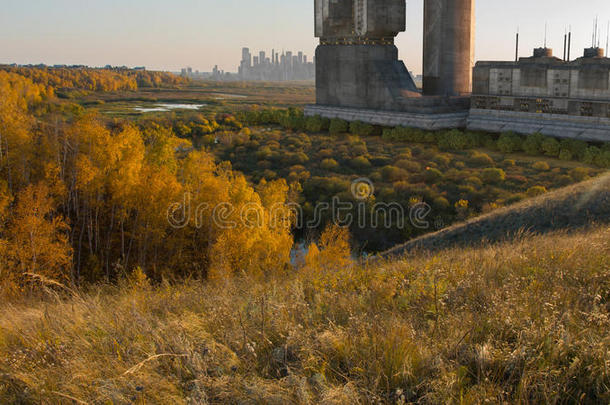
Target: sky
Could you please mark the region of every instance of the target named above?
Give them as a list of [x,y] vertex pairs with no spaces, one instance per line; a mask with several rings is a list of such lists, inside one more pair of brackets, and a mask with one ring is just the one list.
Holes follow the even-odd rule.
[[[177,71],[186,66],[202,71],[210,71],[215,64],[225,71],[235,71],[240,60],[242,47],[250,47],[252,52],[278,50],[303,51],[312,58],[317,42],[313,35],[313,0],[0,0],[0,63],[37,64],[80,64],[92,66],[116,65],[145,66],[149,69]],[[606,27],[610,18],[610,2],[606,0],[476,0],[476,60],[512,60],[514,56],[515,33],[519,28],[521,35],[521,56],[529,56],[534,48],[544,44],[546,22],[548,46],[555,49],[555,55],[562,57],[564,29],[571,24],[573,33],[572,56],[580,56],[584,47],[592,46],[593,20],[599,15],[601,46],[606,46]],[[396,38],[400,56],[410,70],[420,74],[422,60],[423,0],[407,0],[407,30]]]

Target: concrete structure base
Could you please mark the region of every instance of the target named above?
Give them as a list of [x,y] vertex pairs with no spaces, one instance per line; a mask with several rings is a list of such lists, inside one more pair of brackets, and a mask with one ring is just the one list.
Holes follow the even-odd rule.
[[465,128],[467,124],[468,111],[434,114],[411,113],[409,112],[387,111],[360,109],[313,105],[305,106],[305,116],[320,116],[326,118],[332,119],[336,118],[348,121],[359,121],[370,124],[390,127],[401,126],[417,128],[427,130],[436,130],[458,128]]
[[610,142],[610,118],[574,116],[542,113],[531,113],[499,110],[477,109],[472,108],[468,117],[467,128],[471,130],[477,130],[493,132],[500,132],[511,131],[522,134],[530,134],[538,132],[545,135],[554,137],[579,139],[587,141],[601,141]]

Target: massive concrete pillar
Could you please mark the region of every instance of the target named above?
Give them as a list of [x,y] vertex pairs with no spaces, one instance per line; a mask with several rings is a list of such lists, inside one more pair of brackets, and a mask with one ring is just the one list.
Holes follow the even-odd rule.
[[423,94],[430,96],[457,96],[470,94],[472,87],[472,70],[474,63],[474,0],[424,0],[424,51],[423,82]]
[[315,35],[321,40],[316,52],[316,93],[317,105],[385,110],[399,109],[398,100],[409,94],[417,94],[417,89],[403,62],[398,59],[398,50],[394,44],[394,37],[406,28],[406,7],[405,0],[315,0]]

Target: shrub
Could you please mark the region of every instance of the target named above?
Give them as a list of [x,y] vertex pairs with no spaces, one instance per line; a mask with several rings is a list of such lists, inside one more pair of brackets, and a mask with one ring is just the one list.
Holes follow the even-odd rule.
[[604,168],[610,168],[610,150],[602,150],[602,151],[595,159],[594,163],[598,166]]
[[600,148],[593,146],[589,146],[586,150],[583,155],[582,161],[587,164],[594,165],[601,154],[602,154],[602,150]]
[[532,198],[546,193],[547,191],[547,189],[545,187],[541,186],[533,186],[528,189],[526,193],[528,197]]
[[305,124],[305,129],[310,132],[320,132],[324,130],[329,128],[330,120],[323,118],[319,116],[313,116],[311,117],[307,117]]
[[527,136],[523,143],[523,149],[526,154],[535,156],[541,154],[543,150],[542,149],[542,145],[545,139],[545,136],[539,133],[534,133],[534,134]]
[[479,177],[473,176],[471,176],[465,179],[465,181],[466,183],[477,187],[478,188],[482,187],[483,183],[481,179]]
[[487,184],[494,184],[499,183],[505,180],[506,176],[505,172],[501,169],[497,168],[487,168],[482,171],[481,176],[482,180]]
[[384,180],[390,182],[394,182],[398,181],[407,180],[409,176],[407,172],[403,169],[393,166],[389,165],[382,168],[381,173]]
[[434,199],[433,202],[434,207],[438,210],[448,210],[451,206],[450,202],[444,197],[441,196]]
[[364,142],[360,142],[355,144],[351,146],[351,153],[356,156],[359,156],[364,155],[368,153],[368,149],[365,143]]
[[396,161],[394,165],[400,168],[409,171],[407,172],[416,173],[421,172],[422,168],[420,164],[418,162],[410,160],[402,159],[404,160],[400,160]]
[[347,122],[343,120],[339,119],[331,119],[329,127],[329,131],[331,135],[337,135],[339,134],[348,132],[349,126]]
[[369,136],[373,134],[374,128],[374,126],[369,124],[363,123],[359,121],[354,121],[349,124],[349,129],[350,133],[357,135],[365,136]]
[[263,173],[263,177],[267,180],[273,180],[277,178],[277,173],[271,170],[265,170]]
[[560,152],[560,143],[554,138],[548,137],[542,142],[541,146],[542,150],[546,156],[558,157]]
[[475,145],[475,141],[471,135],[455,129],[450,131],[442,133],[438,136],[438,145],[440,149],[447,150],[461,150],[474,147]]
[[363,169],[370,168],[371,164],[367,158],[363,156],[358,156],[350,161],[350,166],[357,169]]
[[475,151],[470,155],[469,161],[473,164],[479,166],[490,166],[494,164],[494,162],[492,158],[488,155],[484,153]]
[[443,175],[440,170],[439,170],[435,168],[428,168],[425,172],[425,178],[426,182],[434,184],[435,183],[439,181],[443,178]]
[[522,144],[523,142],[521,136],[512,132],[504,132],[500,137],[497,142],[497,146],[500,151],[504,153],[512,153],[518,151],[522,149]]
[[320,166],[322,169],[327,170],[331,170],[335,169],[339,167],[339,165],[337,161],[333,159],[325,159],[321,162]]
[[451,159],[450,157],[443,154],[442,155],[438,155],[434,158],[434,162],[438,164],[440,166],[446,167],[450,165]]
[[574,181],[579,182],[586,180],[589,176],[589,170],[584,168],[578,167],[577,168],[571,169],[569,173],[569,175]]
[[379,167],[385,166],[391,164],[392,160],[390,158],[382,156],[376,156],[369,159],[372,165]]
[[541,171],[548,171],[550,170],[550,166],[547,162],[541,161],[536,161],[532,166],[533,169]]
[[573,139],[565,139],[561,141],[561,150],[567,150],[571,153],[572,159],[580,160],[584,159],[586,151],[587,151],[588,145],[585,141]]
[[505,159],[504,161],[503,159],[502,165],[506,167],[515,167],[516,165],[516,161],[513,159]]
[[329,149],[322,149],[317,152],[317,157],[320,159],[330,158],[332,157],[334,153],[333,150]]
[[383,139],[388,141],[409,142],[425,142],[426,137],[426,133],[421,130],[413,128],[401,127],[397,127],[389,130],[384,130],[383,135]]
[[573,155],[572,151],[568,149],[561,149],[558,157],[562,160],[568,161],[572,160],[574,156]]

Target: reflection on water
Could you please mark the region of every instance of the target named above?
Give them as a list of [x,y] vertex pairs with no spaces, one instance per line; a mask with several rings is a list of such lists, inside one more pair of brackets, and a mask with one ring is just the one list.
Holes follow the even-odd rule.
[[167,112],[173,110],[177,110],[181,109],[186,110],[197,110],[206,105],[207,104],[179,104],[163,103],[155,104],[154,107],[134,107],[133,109],[138,112],[142,113],[155,112]]
[[239,98],[237,99],[244,99],[248,97],[249,96],[236,94],[228,93],[214,93],[218,96],[214,97],[218,100],[231,99]]

